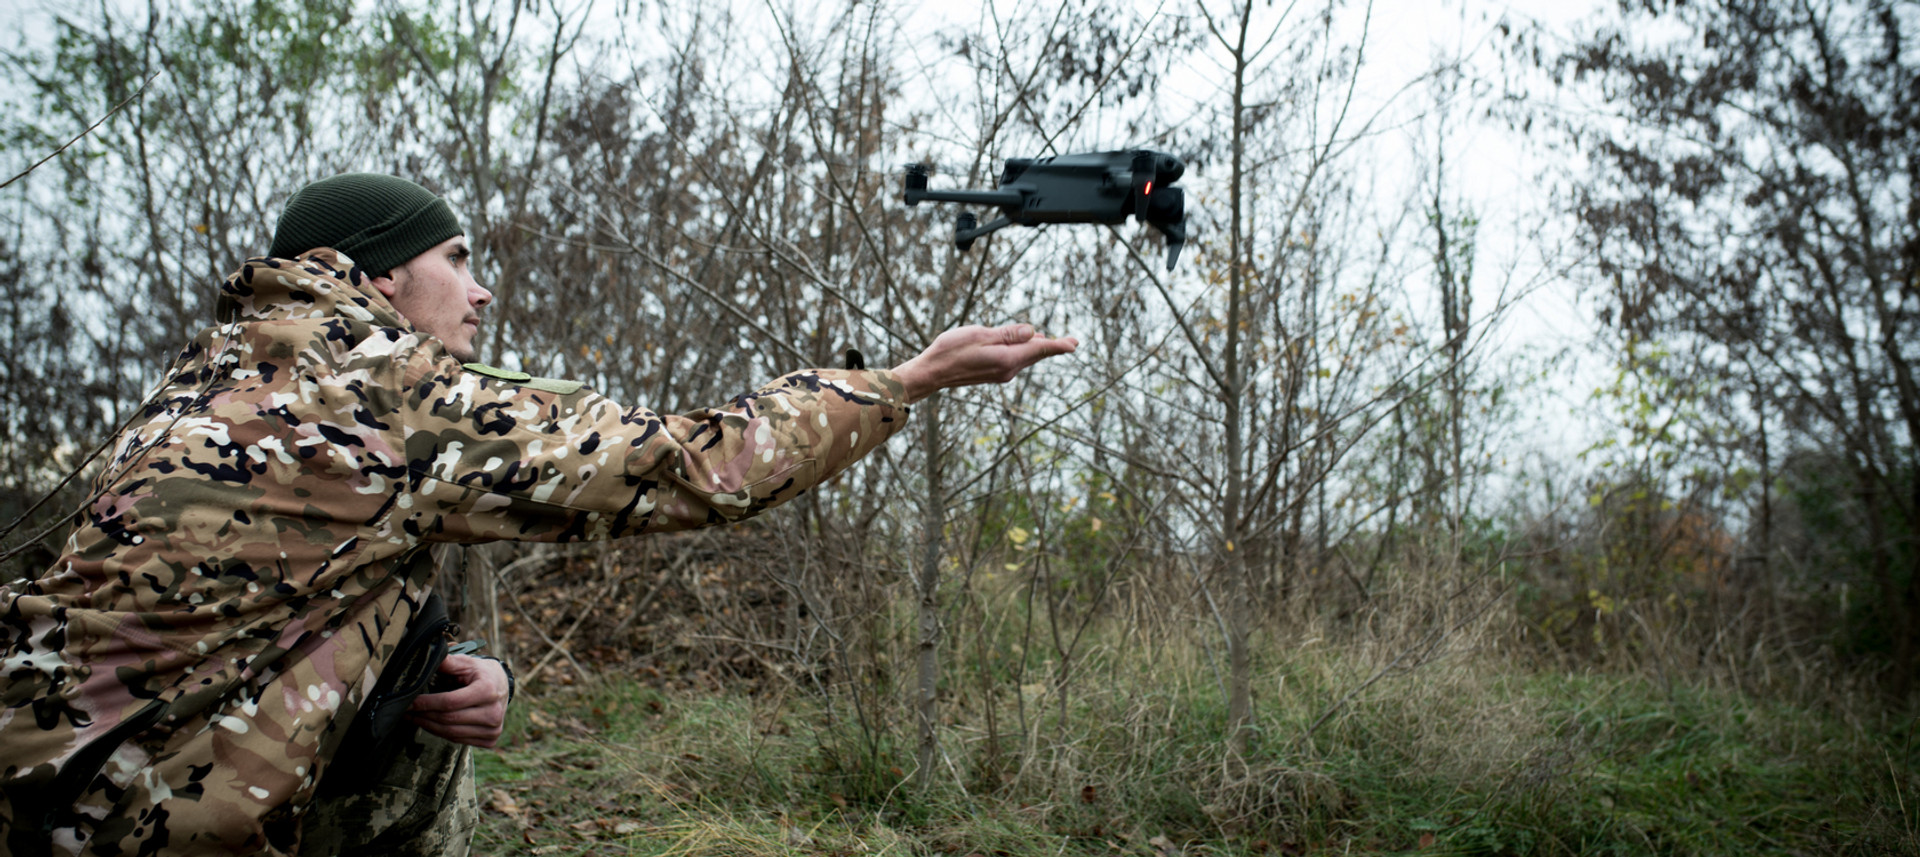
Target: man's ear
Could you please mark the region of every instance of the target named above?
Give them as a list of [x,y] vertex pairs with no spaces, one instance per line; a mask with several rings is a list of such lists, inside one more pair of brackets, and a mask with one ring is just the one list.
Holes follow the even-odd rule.
[[390,272],[388,274],[370,277],[369,282],[384,296],[390,300],[394,297],[397,290],[397,285]]

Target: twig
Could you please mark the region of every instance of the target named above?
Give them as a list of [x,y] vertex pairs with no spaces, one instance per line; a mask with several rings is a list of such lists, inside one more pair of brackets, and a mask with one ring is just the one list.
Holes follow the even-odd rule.
[[691,639],[730,643],[750,648],[759,647],[798,656],[798,650],[792,645],[770,642],[753,640],[727,635],[703,634],[694,634],[687,637]]
[[145,93],[153,80],[163,72],[156,71],[153,75],[149,76],[139,89],[118,104],[94,123],[54,151],[0,185],[0,189],[4,189],[59,155],[93,131],[131,102]]
[[[542,630],[538,621],[520,602],[516,594],[510,589],[504,589],[515,609],[526,619],[528,624],[539,637],[551,647],[548,656],[557,651],[568,659],[579,675],[584,676],[588,673],[571,654],[563,648],[561,643],[557,643]],[[538,673],[538,667],[527,674],[521,681],[529,682]],[[545,663],[544,657],[540,665]]]
[[[564,646],[596,611],[584,610],[558,642],[554,643],[548,653],[528,671],[525,679],[529,682],[542,671],[556,653],[564,654],[583,678],[587,674]],[[604,602],[626,577],[619,577],[609,581],[596,602]]]
[[[228,330],[217,350],[210,351],[204,379],[192,398],[179,405],[171,420],[152,440],[122,455],[129,455],[120,471],[109,480],[103,479],[92,495],[69,514],[56,519],[46,527],[13,547],[0,552],[0,563],[24,553],[31,546],[39,543],[61,526],[84,512],[87,506],[103,495],[142,462],[148,453],[170,435],[173,429],[192,407],[202,399],[220,375],[213,370],[232,341],[232,329]],[[147,414],[147,408],[167,389],[182,367],[181,356],[177,355],[162,376],[162,380],[97,447],[34,505],[0,531],[0,541],[10,535],[70,484],[97,458],[120,439],[136,420]]]

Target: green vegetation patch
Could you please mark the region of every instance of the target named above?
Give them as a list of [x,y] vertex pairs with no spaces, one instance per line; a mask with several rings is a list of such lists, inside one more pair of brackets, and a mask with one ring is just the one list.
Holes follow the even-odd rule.
[[[910,722],[897,712],[869,712],[864,728],[847,709],[816,696],[668,695],[624,681],[529,701],[515,713],[505,751],[481,755],[481,794],[486,810],[478,853],[672,855],[1379,854],[1570,855],[1920,854],[1913,724],[1839,710],[1809,711],[1697,688],[1669,690],[1639,678],[1511,674],[1486,667],[1438,667],[1372,686],[1305,733],[1332,704],[1342,663],[1300,655],[1274,675],[1292,674],[1295,693],[1263,700],[1260,738],[1241,761],[1224,756],[1224,712],[1205,683],[1129,687],[1089,681],[1062,709],[1028,697],[1027,730],[988,743],[978,721],[984,702],[947,706],[960,714],[942,728],[943,769],[927,789],[912,782]],[[997,722],[1019,722],[1010,709]]]

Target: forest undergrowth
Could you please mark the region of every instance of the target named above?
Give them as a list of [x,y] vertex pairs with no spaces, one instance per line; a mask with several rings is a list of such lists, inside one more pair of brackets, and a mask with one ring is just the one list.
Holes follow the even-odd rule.
[[1507,595],[1457,621],[1411,603],[1363,622],[1307,620],[1262,638],[1256,687],[1257,737],[1243,758],[1229,757],[1218,646],[1191,633],[1151,631],[1152,625],[1104,617],[1089,627],[1072,670],[1022,647],[1034,637],[1017,598],[981,600],[974,627],[955,632],[941,693],[940,770],[924,778],[915,769],[909,688],[876,663],[854,678],[768,663],[750,679],[703,672],[693,681],[666,681],[658,670],[611,663],[532,692],[515,710],[501,750],[479,756],[482,821],[477,853],[670,855],[1411,854],[1558,855],[1617,854],[1920,854],[1920,753],[1913,719],[1840,671],[1677,659],[1620,657],[1579,667],[1516,642]]

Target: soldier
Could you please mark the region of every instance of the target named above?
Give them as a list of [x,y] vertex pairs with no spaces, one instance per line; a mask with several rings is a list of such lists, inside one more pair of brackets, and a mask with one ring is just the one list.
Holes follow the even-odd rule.
[[465,853],[475,817],[467,749],[497,740],[512,687],[502,664],[455,653],[437,664],[451,690],[422,693],[443,650],[426,548],[435,542],[576,541],[721,524],[752,516],[827,480],[900,429],[913,402],[943,388],[1004,381],[1043,358],[1073,351],[1076,340],[1039,337],[1026,325],[953,329],[893,371],[807,370],[789,374],[723,407],[674,416],[618,405],[575,382],[536,378],[474,364],[474,338],[491,295],[472,278],[468,245],[447,203],[412,182],[388,176],[349,173],[309,184],[287,202],[268,257],[250,259],[222,285],[215,325],[196,336],[120,438],[59,559],[40,579],[0,588],[0,836],[11,854]]

